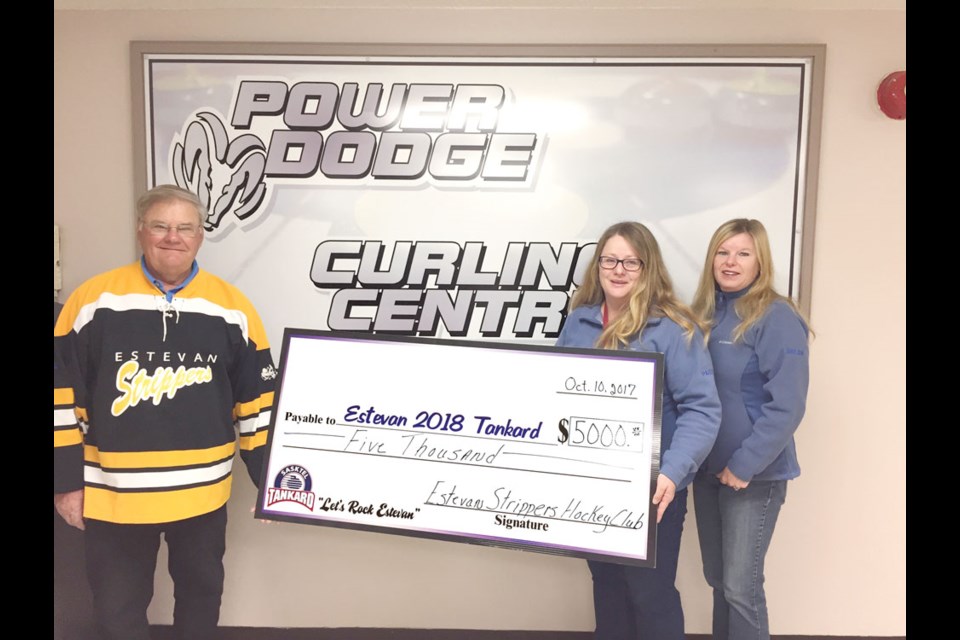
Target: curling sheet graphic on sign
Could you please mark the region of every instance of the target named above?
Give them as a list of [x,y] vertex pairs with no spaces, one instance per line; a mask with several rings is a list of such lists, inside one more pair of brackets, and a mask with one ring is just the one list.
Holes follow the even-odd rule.
[[656,525],[649,520],[651,488],[659,463],[660,354],[548,348],[522,345],[375,337],[287,329],[284,339],[280,386],[257,514],[263,517],[525,549],[653,566]]

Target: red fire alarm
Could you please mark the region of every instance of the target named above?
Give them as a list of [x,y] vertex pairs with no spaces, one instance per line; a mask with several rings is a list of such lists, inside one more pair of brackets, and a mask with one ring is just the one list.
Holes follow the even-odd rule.
[[906,70],[889,73],[881,82],[877,91],[877,101],[883,113],[893,119],[902,120],[906,118]]

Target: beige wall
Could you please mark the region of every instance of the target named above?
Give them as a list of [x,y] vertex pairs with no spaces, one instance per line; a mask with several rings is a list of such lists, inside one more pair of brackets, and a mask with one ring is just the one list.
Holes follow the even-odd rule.
[[[812,380],[808,413],[797,437],[803,476],[792,483],[768,560],[767,585],[774,634],[906,635],[905,484],[905,123],[885,119],[876,106],[874,90],[887,72],[905,68],[905,10],[832,10],[565,8],[563,3],[540,9],[472,8],[464,1],[455,8],[185,11],[55,11],[54,68],[55,221],[62,226],[64,299],[84,278],[133,259],[133,175],[129,41],[155,40],[413,43],[827,43],[827,60],[811,319],[818,336],[812,348]],[[590,630],[593,624],[589,574],[583,561],[458,544],[299,525],[256,523],[248,513],[256,493],[241,471],[231,506],[222,624],[243,626],[400,627]],[[688,633],[709,632],[710,598],[700,574],[693,515],[688,518],[678,581],[686,607]],[[169,623],[172,615],[171,586],[162,568],[150,614],[152,622]]]

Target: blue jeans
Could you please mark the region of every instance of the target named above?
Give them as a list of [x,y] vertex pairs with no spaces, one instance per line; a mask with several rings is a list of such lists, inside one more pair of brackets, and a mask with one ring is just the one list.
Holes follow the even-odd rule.
[[679,593],[675,586],[675,582],[683,523],[687,509],[687,488],[676,494],[657,527],[656,568],[646,568],[595,561],[587,561],[592,574],[596,622],[595,640],[684,640],[684,619]]
[[713,590],[713,640],[769,640],[769,626],[764,585],[764,561],[781,507],[785,501],[787,480],[751,481],[747,488],[737,491],[720,483],[717,478],[709,474],[699,473],[693,482],[695,511],[705,579]]

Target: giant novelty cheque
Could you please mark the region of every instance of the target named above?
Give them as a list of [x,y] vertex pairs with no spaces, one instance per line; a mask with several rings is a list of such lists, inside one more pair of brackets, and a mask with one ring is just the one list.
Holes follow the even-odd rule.
[[662,359],[661,354],[542,347],[461,341],[432,341],[327,332],[286,331],[268,461],[257,508],[260,517],[519,548],[651,566],[655,560],[655,508],[650,505],[651,485],[658,469]]

